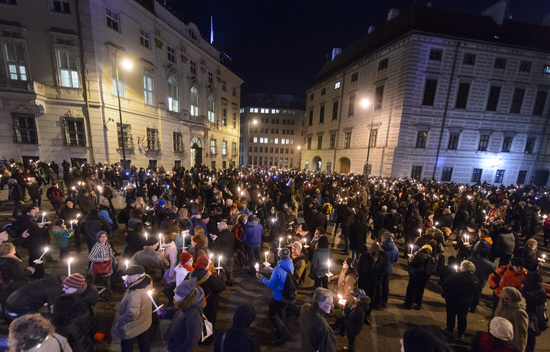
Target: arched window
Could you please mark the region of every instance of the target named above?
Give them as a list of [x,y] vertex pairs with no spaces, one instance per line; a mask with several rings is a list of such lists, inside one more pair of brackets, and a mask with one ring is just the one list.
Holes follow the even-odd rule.
[[208,100],[208,118],[209,122],[214,123],[216,122],[215,113],[215,100],[213,95],[209,95]]
[[179,112],[178,93],[178,87],[176,79],[172,76],[171,75],[168,79],[168,109],[171,111],[175,112]]
[[199,98],[198,97],[198,91],[196,87],[192,87],[190,91],[190,115],[193,116],[198,116],[199,112],[198,105]]

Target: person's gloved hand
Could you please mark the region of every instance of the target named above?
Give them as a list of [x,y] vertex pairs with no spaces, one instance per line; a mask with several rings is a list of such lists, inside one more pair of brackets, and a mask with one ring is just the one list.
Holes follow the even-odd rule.
[[167,314],[166,310],[163,308],[161,308],[156,312],[159,317],[164,318]]
[[256,277],[260,280],[262,280],[264,277],[262,274],[258,273],[256,273]]

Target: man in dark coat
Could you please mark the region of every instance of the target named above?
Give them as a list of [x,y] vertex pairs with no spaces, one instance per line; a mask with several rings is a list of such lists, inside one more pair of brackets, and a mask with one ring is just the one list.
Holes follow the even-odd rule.
[[475,265],[475,270],[474,275],[479,279],[480,283],[477,291],[475,292],[470,310],[473,313],[477,311],[477,306],[479,303],[482,290],[485,286],[488,279],[489,275],[497,269],[496,265],[494,263],[487,259],[487,252],[486,248],[481,248],[477,253],[477,255],[468,258],[467,260],[471,262]]
[[334,306],[334,295],[330,290],[319,287],[315,291],[313,297],[313,302],[304,304],[301,309],[300,323],[301,329],[301,352],[328,351],[336,351],[336,339],[333,331],[325,318],[330,313]]
[[23,286],[11,294],[6,301],[6,305],[5,309],[8,319],[12,320],[23,315],[37,313],[43,306],[46,302],[50,307],[54,304],[56,299],[63,294],[61,275],[52,275],[36,281],[32,282],[27,285]]
[[472,302],[474,295],[480,287],[480,280],[474,275],[475,267],[472,262],[466,260],[461,263],[460,272],[451,276],[442,283],[443,291],[442,295],[446,301],[447,323],[446,329],[451,335],[454,332],[455,316],[458,321],[458,338],[462,339],[466,329],[467,323],[467,314]]
[[436,266],[436,261],[433,255],[431,245],[424,245],[421,249],[416,252],[413,256],[409,258],[409,281],[406,292],[406,298],[403,307],[406,309],[411,309],[412,304],[416,303],[415,309],[420,311],[425,287],[431,275],[435,272]]
[[226,332],[217,336],[214,348],[214,352],[257,352],[261,351],[261,346],[257,337],[253,336],[250,331],[250,326],[254,321],[256,317],[256,310],[249,304],[244,304],[237,308],[234,314],[232,327]]

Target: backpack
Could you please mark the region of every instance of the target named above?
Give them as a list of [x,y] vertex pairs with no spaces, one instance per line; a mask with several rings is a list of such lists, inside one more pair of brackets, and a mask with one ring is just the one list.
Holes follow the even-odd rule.
[[292,273],[290,271],[286,271],[287,273],[283,289],[281,292],[282,294],[282,298],[288,301],[294,301],[296,298],[296,291],[298,288],[298,284]]
[[431,275],[435,274],[437,270],[437,264],[438,260],[437,259],[434,255],[430,255],[426,265],[426,274]]

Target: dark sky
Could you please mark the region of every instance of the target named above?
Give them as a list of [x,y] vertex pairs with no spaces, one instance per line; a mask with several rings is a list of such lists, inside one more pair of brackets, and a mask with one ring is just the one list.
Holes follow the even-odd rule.
[[[229,55],[233,60],[233,70],[245,81],[242,87],[242,95],[254,93],[289,94],[303,96],[307,87],[323,66],[333,48],[337,47],[346,48],[366,34],[370,25],[379,26],[386,21],[389,8],[398,8],[401,12],[413,4],[412,0],[233,0],[167,0],[167,4],[186,22],[192,21],[198,26],[202,36],[209,39],[210,35],[210,16],[214,16],[214,45]],[[541,23],[543,17],[550,12],[550,0],[508,0],[511,17],[524,22]],[[465,12],[478,13],[499,0],[431,0],[432,7]],[[427,0],[416,0],[417,4],[424,5]]]

